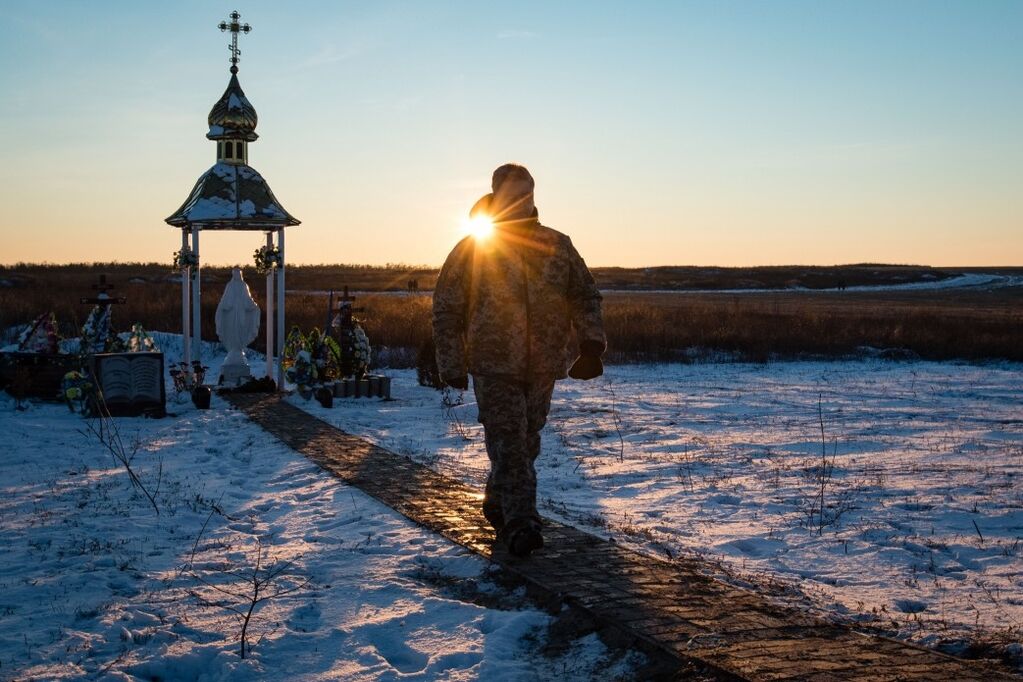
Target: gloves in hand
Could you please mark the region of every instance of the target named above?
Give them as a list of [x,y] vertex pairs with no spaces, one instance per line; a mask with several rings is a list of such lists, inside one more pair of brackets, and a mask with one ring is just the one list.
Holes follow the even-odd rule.
[[458,390],[464,391],[468,389],[468,375],[464,375],[460,377],[445,379],[445,383],[449,386]]
[[574,379],[583,380],[589,380],[603,375],[603,366],[599,356],[593,356],[581,355],[575,362],[569,370],[569,376]]
[[580,356],[574,363],[569,371],[569,376],[574,379],[583,380],[589,380],[603,375],[603,365],[600,357],[603,351],[602,344],[597,343],[590,341],[585,341],[580,346]]

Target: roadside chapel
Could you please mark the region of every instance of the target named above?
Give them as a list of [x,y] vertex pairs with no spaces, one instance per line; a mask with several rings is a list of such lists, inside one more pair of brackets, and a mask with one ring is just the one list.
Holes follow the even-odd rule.
[[183,361],[200,362],[201,328],[200,232],[204,230],[227,230],[265,233],[265,244],[256,250],[256,269],[266,272],[266,377],[274,377],[276,356],[276,380],[279,388],[283,386],[283,371],[281,364],[285,333],[285,228],[301,224],[279,202],[262,176],[248,164],[248,145],[258,139],[256,132],[257,114],[241,88],[237,74],[239,60],[238,35],[252,31],[250,24],[240,24],[240,14],[236,11],[229,14],[229,20],[219,24],[220,31],[231,32],[230,80],[226,89],[209,113],[207,138],[216,143],[216,163],[200,177],[184,202],[165,222],[181,230],[181,250],[175,254],[175,265],[181,270],[182,294]]

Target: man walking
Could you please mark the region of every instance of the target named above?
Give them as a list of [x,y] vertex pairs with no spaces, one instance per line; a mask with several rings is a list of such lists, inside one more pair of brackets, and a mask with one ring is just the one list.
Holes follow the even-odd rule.
[[533,463],[540,452],[540,432],[546,422],[555,380],[567,377],[589,379],[602,375],[601,356],[606,348],[600,305],[601,296],[588,269],[567,236],[539,223],[534,201],[534,180],[526,168],[509,163],[493,171],[492,193],[479,200],[472,213],[488,215],[495,227],[489,236],[466,236],[449,254],[436,284],[433,302],[433,330],[440,376],[448,385],[465,391],[471,373],[491,466],[482,511],[512,555],[526,556],[543,545],[539,515],[536,509],[536,475]]

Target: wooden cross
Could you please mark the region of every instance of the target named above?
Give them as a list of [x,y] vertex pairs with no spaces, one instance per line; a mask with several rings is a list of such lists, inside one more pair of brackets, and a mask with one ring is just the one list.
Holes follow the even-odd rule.
[[[352,315],[358,311],[360,313],[366,310],[363,308],[354,308],[352,304],[356,301],[355,297],[349,295],[349,289],[346,284],[343,289],[343,294],[338,300],[339,306],[336,312],[340,318],[340,324],[341,328],[347,328],[353,325]],[[333,290],[330,295],[333,296]]]
[[238,23],[241,15],[236,11],[232,11],[229,16],[230,21],[223,21],[217,26],[222,32],[229,31],[232,33],[232,42],[229,48],[231,52],[231,57],[230,61],[232,65],[230,70],[232,74],[237,74],[240,51],[238,47],[238,33],[249,33],[252,29],[248,23],[242,24]]
[[109,296],[108,292],[116,287],[107,283],[106,275],[101,274],[98,283],[91,285],[92,290],[100,292],[92,297],[80,297],[80,303],[85,304],[103,305],[122,304],[126,303],[126,297],[113,297]]

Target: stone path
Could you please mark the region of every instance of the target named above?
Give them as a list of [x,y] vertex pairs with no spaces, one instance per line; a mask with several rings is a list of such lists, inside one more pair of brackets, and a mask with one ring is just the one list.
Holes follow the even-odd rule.
[[536,596],[579,609],[594,621],[603,636],[673,663],[675,679],[812,680],[1023,680],[977,662],[960,660],[926,649],[815,620],[799,611],[780,608],[757,594],[727,585],[700,574],[698,562],[668,563],[640,555],[578,529],[545,518],[546,548],[527,559],[515,559],[494,543],[494,534],[480,512],[481,493],[462,483],[335,428],[274,396],[233,394],[225,397],[266,431],[337,476],[418,523],[495,562],[527,584]]

